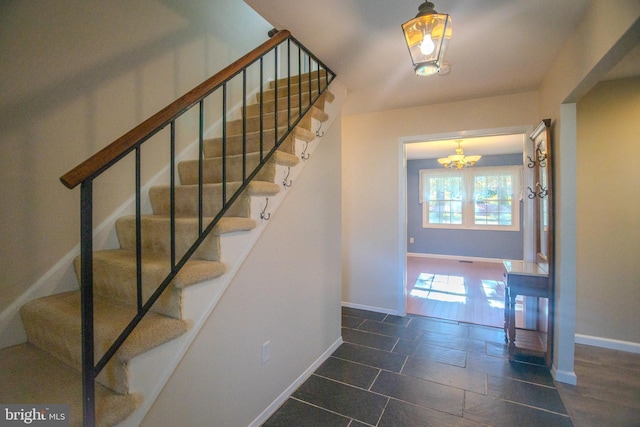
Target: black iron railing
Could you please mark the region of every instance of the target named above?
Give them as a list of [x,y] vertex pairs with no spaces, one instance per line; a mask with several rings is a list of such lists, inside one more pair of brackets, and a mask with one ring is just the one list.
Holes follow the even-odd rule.
[[[283,30],[276,33],[265,43],[198,86],[142,123],[60,178],[69,189],[81,185],[81,265],[80,269],[82,328],[83,415],[84,426],[93,426],[95,422],[95,379],[207,236],[279,147],[329,85],[336,75],[287,31]],[[133,151],[135,155],[135,195],[137,282],[137,313],[110,347],[96,362],[94,354],[93,271],[93,256],[94,180]],[[170,231],[171,235],[170,272],[145,302],[142,293],[142,176],[141,169],[143,144],[169,125],[170,179]],[[176,123],[179,118],[197,108],[198,122],[198,237],[190,248],[178,260],[176,254],[176,202],[175,198],[176,180]],[[222,154],[222,207],[212,220],[206,223],[203,214],[205,115],[205,101],[221,98],[221,106],[211,108],[221,114]],[[234,96],[241,98],[242,125],[242,184],[231,194],[227,194],[227,129],[229,104]],[[260,124],[259,165],[250,170],[247,160],[247,102],[250,84],[252,91],[259,93]],[[268,124],[264,108],[264,88],[267,82],[275,80],[274,119],[274,141],[266,141]],[[287,128],[279,130],[278,114],[284,114],[285,109],[279,107],[278,91],[286,87]],[[241,78],[241,94],[231,94],[230,84]],[[308,79],[308,98],[303,92],[302,79]],[[297,96],[297,114],[292,107],[292,96]],[[298,79],[298,90],[292,91],[292,78]]]

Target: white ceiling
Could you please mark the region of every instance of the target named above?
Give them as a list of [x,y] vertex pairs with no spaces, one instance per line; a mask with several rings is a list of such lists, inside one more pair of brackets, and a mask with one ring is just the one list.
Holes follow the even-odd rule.
[[[348,115],[531,91],[539,87],[547,70],[589,6],[590,0],[434,0],[437,12],[451,14],[453,35],[444,61],[452,67],[448,74],[423,77],[414,74],[400,25],[414,16],[423,0],[244,0],[277,29],[287,29],[336,73],[339,79],[350,93],[342,112]],[[611,72],[609,78],[640,74],[640,49],[636,49],[635,55],[621,71]],[[471,155],[471,143],[467,144]]]

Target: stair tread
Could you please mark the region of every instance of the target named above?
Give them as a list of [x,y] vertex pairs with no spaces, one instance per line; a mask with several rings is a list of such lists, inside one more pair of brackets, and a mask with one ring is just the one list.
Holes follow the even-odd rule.
[[[311,142],[315,137],[315,133],[307,129],[300,127],[295,127],[290,134],[293,138],[299,139],[305,142]],[[267,131],[263,132],[263,140],[264,151],[265,155],[274,145],[274,133],[272,129]],[[244,141],[242,135],[227,135],[226,142],[229,146],[234,144],[239,145]],[[246,140],[249,142],[254,141],[259,141],[260,136],[260,132],[247,132],[247,136]],[[221,144],[223,137],[213,137],[205,139],[205,142]],[[283,134],[286,129],[281,127],[279,135]],[[215,157],[219,157],[219,155],[213,156],[206,154],[205,158]],[[252,152],[259,153],[259,148],[256,148],[255,151],[249,151]],[[231,155],[237,155],[241,152],[234,153]],[[278,151],[282,151],[280,148]]]
[[[251,230],[257,226],[257,222],[251,218],[239,217],[222,217],[214,228],[211,234],[217,236],[227,233],[239,231],[247,231]],[[156,215],[150,214],[141,216],[141,220],[144,222],[159,224],[160,223],[170,223],[170,217],[166,215]],[[175,220],[177,225],[196,227],[198,226],[198,217],[176,217]],[[119,217],[118,222],[124,222],[135,221],[135,214]],[[203,227],[206,227],[213,219],[212,217],[203,217]]]
[[[59,343],[73,360],[67,360],[73,365],[80,361],[80,352],[81,308],[79,291],[72,291],[67,293],[56,294],[31,301],[22,307],[23,318],[27,317],[25,324],[29,341],[38,346],[32,339],[37,339],[47,335],[51,341],[53,335],[57,335],[57,340],[65,340]],[[150,311],[140,322],[118,351],[115,357],[122,361],[126,361],[161,344],[178,337],[187,331],[187,322],[154,313]],[[100,358],[107,348],[117,337],[136,314],[136,308],[128,305],[122,304],[98,295],[94,295],[94,334],[96,342],[96,356]],[[42,319],[46,325],[51,325],[54,321],[56,326],[43,330],[32,324],[26,324],[35,317]],[[36,334],[30,337],[30,333]]]
[[[27,404],[70,404],[69,426],[82,426],[82,377],[80,373],[49,354],[28,343],[24,343],[0,350],[0,385],[0,402],[4,403]],[[96,388],[96,417],[97,425],[114,425],[125,419],[134,411],[139,404],[141,397],[133,394],[118,394],[97,383]]]
[[[200,282],[218,277],[226,272],[226,267],[224,263],[217,261],[190,259],[177,274],[173,282],[174,287],[181,289]],[[97,251],[93,254],[94,259],[107,260],[116,264],[119,268],[124,265],[130,266],[131,265],[135,266],[137,262],[135,251],[123,249],[111,249],[107,250]],[[157,271],[165,277],[170,271],[170,260],[168,257],[158,254],[149,253],[142,256],[143,274],[145,269]]]

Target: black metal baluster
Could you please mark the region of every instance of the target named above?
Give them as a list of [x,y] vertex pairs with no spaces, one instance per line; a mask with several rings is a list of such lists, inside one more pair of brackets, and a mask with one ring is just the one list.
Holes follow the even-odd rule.
[[309,104],[309,108],[312,104],[312,82],[311,75],[312,77],[311,64],[311,57],[312,56],[308,55],[308,76]]
[[279,45],[274,50],[274,67],[275,84],[274,107],[274,147],[278,146],[279,135],[278,126],[277,127],[278,121],[278,51]]
[[259,120],[260,126],[259,143],[260,151],[260,162],[262,162],[264,158],[263,148],[264,118],[264,92],[263,88],[264,84],[264,70],[263,57],[261,56],[259,61],[260,67],[260,82],[259,80],[260,102],[259,106],[260,116]]
[[201,234],[203,230],[203,199],[204,177],[204,123],[204,108],[203,99],[199,103],[199,136],[198,151],[199,155],[198,192],[198,234]]
[[176,261],[175,260],[176,256],[175,243],[176,228],[175,219],[175,208],[176,210],[175,202],[175,121],[172,120],[170,130],[170,217],[171,249],[170,247],[171,255],[171,271],[175,270]]
[[291,129],[291,73],[290,46],[291,42],[290,39],[287,39],[287,125],[288,129]]
[[222,172],[221,170],[222,176],[221,182],[222,188],[222,204],[223,208],[226,207],[226,153],[227,121],[226,117],[227,90],[227,86],[226,81],[223,85],[222,113]]
[[93,290],[93,235],[92,180],[90,179],[81,183],[81,228],[80,232],[81,240],[81,279],[80,283],[81,297],[82,341],[83,422],[84,426],[91,427],[95,426],[95,380],[96,374],[94,364],[94,333]]
[[243,85],[242,94],[243,103],[242,104],[242,127],[243,131],[242,138],[242,183],[244,184],[246,181],[247,157],[247,142],[246,138],[247,120],[247,108],[246,101],[247,97],[246,78],[247,80],[246,71],[246,67],[242,73],[242,81]]
[[302,89],[301,85],[302,79],[302,50],[299,44],[295,44],[298,46],[298,83],[299,87],[298,96],[298,117],[301,117],[302,113]]
[[136,233],[136,282],[137,304],[137,309],[139,313],[142,306],[142,230],[141,226],[142,222],[141,215],[141,147],[137,146],[135,150],[135,201]]

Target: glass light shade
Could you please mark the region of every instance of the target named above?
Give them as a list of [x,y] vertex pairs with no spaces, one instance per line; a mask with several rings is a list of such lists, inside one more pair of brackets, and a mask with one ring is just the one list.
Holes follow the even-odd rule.
[[463,150],[460,146],[460,142],[457,140],[458,146],[456,149],[456,154],[446,157],[437,159],[438,162],[446,168],[454,168],[461,169],[467,167],[472,167],[483,156],[479,155],[465,156]]
[[439,72],[443,60],[452,34],[451,17],[447,14],[438,14],[433,8],[433,3],[427,1],[419,7],[419,11],[415,18],[408,21],[402,25],[405,38],[414,67],[414,69],[417,75],[431,75]]

